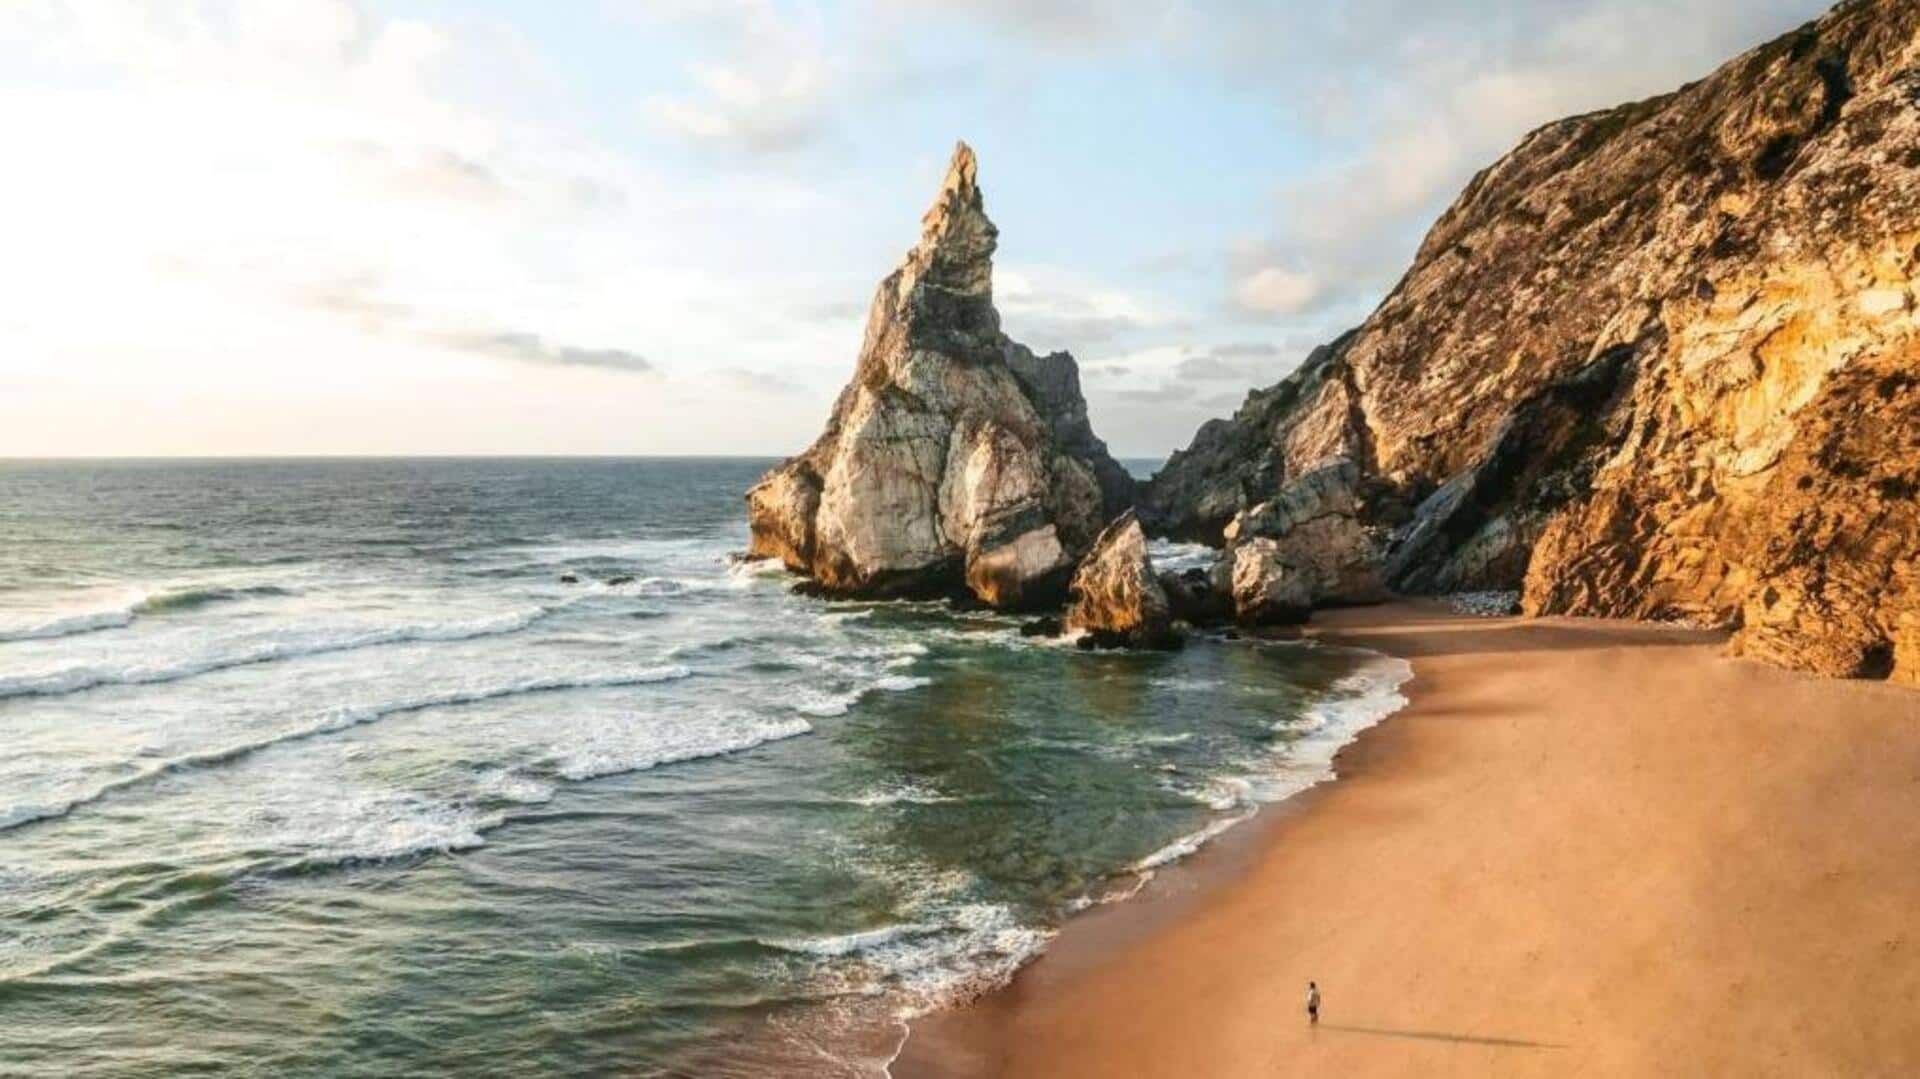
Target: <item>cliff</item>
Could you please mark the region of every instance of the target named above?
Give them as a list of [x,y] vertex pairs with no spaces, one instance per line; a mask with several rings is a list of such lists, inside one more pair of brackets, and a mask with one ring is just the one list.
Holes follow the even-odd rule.
[[[1324,489],[1330,464],[1352,466],[1340,498],[1342,563],[1369,563],[1399,591],[1520,590],[1526,612],[1689,620],[1735,628],[1734,651],[1818,673],[1920,682],[1920,265],[1920,5],[1908,0],[1853,0],[1676,93],[1546,125],[1477,177],[1431,229],[1407,274],[1361,327],[1314,353],[1292,377],[1251,395],[1231,419],[1211,421],[1148,487],[1143,511],[1156,530],[1242,549],[1263,538],[1280,544],[1280,569],[1295,571],[1290,505],[1309,476]],[[1314,603],[1350,599],[1336,583],[1311,588]]]
[[770,472],[748,494],[752,556],[778,558],[830,595],[927,596],[967,594],[1001,609],[1032,608],[1060,603],[1076,564],[1108,521],[1133,503],[1133,483],[1091,430],[1075,363],[1067,353],[1039,356],[1003,335],[990,284],[998,231],[985,212],[973,151],[960,144],[938,195],[923,219],[921,240],[876,291],[854,377],[838,398],[824,432],[810,449]]

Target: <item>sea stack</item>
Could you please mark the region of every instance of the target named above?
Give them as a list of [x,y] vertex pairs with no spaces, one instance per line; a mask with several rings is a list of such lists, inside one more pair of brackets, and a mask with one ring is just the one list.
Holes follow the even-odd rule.
[[[1526,612],[1674,620],[1734,629],[1734,652],[1813,672],[1920,683],[1920,5],[1910,0],[1850,0],[1814,23],[1750,52],[1678,92],[1542,126],[1473,180],[1426,237],[1411,268],[1372,316],[1271,388],[1255,391],[1231,419],[1211,421],[1150,485],[1142,513],[1158,531],[1241,549],[1257,559],[1235,582],[1280,584],[1288,575],[1256,573],[1261,557],[1299,563],[1310,548],[1334,542],[1342,551],[1272,606],[1288,616],[1301,591],[1320,604],[1372,587],[1363,561],[1398,592],[1520,591]],[[1311,501],[1333,515],[1294,512]]]
[[1088,425],[1076,365],[1066,352],[1040,356],[1004,336],[992,296],[992,262],[998,231],[985,212],[974,152],[960,143],[932,206],[923,217],[920,241],[876,290],[853,380],[841,391],[823,434],[810,449],[768,473],[747,493],[752,556],[777,557],[828,595],[884,597],[970,596],[998,609],[1029,609],[1059,604],[1075,567],[1107,522],[1132,504],[1133,484]]
[[1100,535],[1076,573],[1070,586],[1071,602],[1065,622],[1066,629],[1084,631],[1094,647],[1173,648],[1181,642],[1173,624],[1172,604],[1151,563],[1145,532],[1131,510],[1114,521]]

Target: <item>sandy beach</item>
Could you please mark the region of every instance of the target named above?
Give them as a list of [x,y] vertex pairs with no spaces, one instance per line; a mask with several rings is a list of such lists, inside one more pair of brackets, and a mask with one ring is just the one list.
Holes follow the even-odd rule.
[[[1081,917],[1010,986],[968,1007],[917,1022],[892,1074],[902,1076],[1588,1075],[1894,1076],[1920,1074],[1920,693],[1881,684],[1821,680],[1723,657],[1719,634],[1590,621],[1467,618],[1421,603],[1317,614],[1313,633],[1410,659],[1409,707],[1362,736],[1339,757],[1340,779],[1270,811],[1159,878],[1137,898]],[[1313,978],[1326,995],[1320,1026],[1306,1025],[1302,996]]]

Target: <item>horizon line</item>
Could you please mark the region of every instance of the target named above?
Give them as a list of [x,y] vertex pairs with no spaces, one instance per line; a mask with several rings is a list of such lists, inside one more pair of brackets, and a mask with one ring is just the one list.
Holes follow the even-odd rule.
[[[94,454],[0,455],[0,464],[38,462],[237,461],[374,460],[787,460],[797,455],[790,453],[400,453],[235,453],[231,454]],[[1173,453],[1110,452],[1115,459],[1142,460],[1166,459]]]

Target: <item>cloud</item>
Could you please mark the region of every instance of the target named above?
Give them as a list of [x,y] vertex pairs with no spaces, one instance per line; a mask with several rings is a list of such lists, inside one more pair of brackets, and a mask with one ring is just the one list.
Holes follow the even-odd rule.
[[568,368],[589,368],[632,374],[655,372],[654,364],[638,352],[625,349],[555,343],[539,333],[451,324],[449,318],[424,315],[413,306],[387,300],[376,294],[378,280],[371,275],[362,275],[330,284],[294,290],[295,301],[308,308],[340,316],[366,335],[405,338],[428,346],[534,366]]
[[1273,343],[1230,343],[1214,347],[1201,354],[1182,360],[1175,369],[1177,376],[1183,380],[1232,382],[1250,385],[1279,378],[1281,348]]
[[1172,328],[1179,323],[1152,298],[1116,288],[1052,266],[1010,266],[996,269],[994,285],[996,302],[1009,335],[1037,349],[1079,349],[1118,342],[1145,332]]
[[1192,35],[1192,28],[1206,20],[1187,3],[1117,3],[1112,0],[904,0],[877,0],[869,6],[884,10],[897,8],[916,20],[967,18],[1008,34],[1016,41],[1050,53],[1082,53],[1112,48],[1163,49]]
[[538,334],[528,332],[456,330],[427,335],[426,339],[456,350],[538,366],[575,367],[594,368],[629,373],[645,373],[653,370],[653,365],[640,354],[623,349],[583,347],[551,343]]
[[767,0],[672,0],[643,6],[629,13],[653,26],[683,34],[687,54],[702,57],[684,64],[685,90],[648,95],[641,103],[643,113],[658,129],[692,143],[762,156],[791,152],[817,142],[825,135],[837,110],[842,80],[831,63],[826,30],[817,15],[802,9],[786,10]]
[[698,89],[694,93],[678,96],[658,95],[645,100],[646,113],[663,129],[694,141],[735,147],[755,155],[779,153],[803,147],[816,140],[824,131],[827,112],[825,77],[818,67],[801,57],[776,70],[759,71],[746,67],[694,65],[690,73]]
[[841,323],[865,317],[870,307],[869,302],[858,300],[835,300],[806,305],[798,309],[797,313],[799,317],[807,321],[833,323]]
[[1223,392],[1198,399],[1195,403],[1202,409],[1210,413],[1230,413],[1237,410],[1245,401],[1251,390]]
[[1108,391],[1108,396],[1121,401],[1138,404],[1167,404],[1191,401],[1197,394],[1196,388],[1189,384],[1177,382],[1167,382],[1151,387]]
[[750,392],[789,396],[801,396],[810,393],[808,388],[800,383],[777,375],[741,367],[728,367],[717,370],[713,373],[732,387]]
[[1297,314],[1311,309],[1325,294],[1325,286],[1315,274],[1267,264],[1249,272],[1234,285],[1234,298],[1241,308],[1258,314]]

